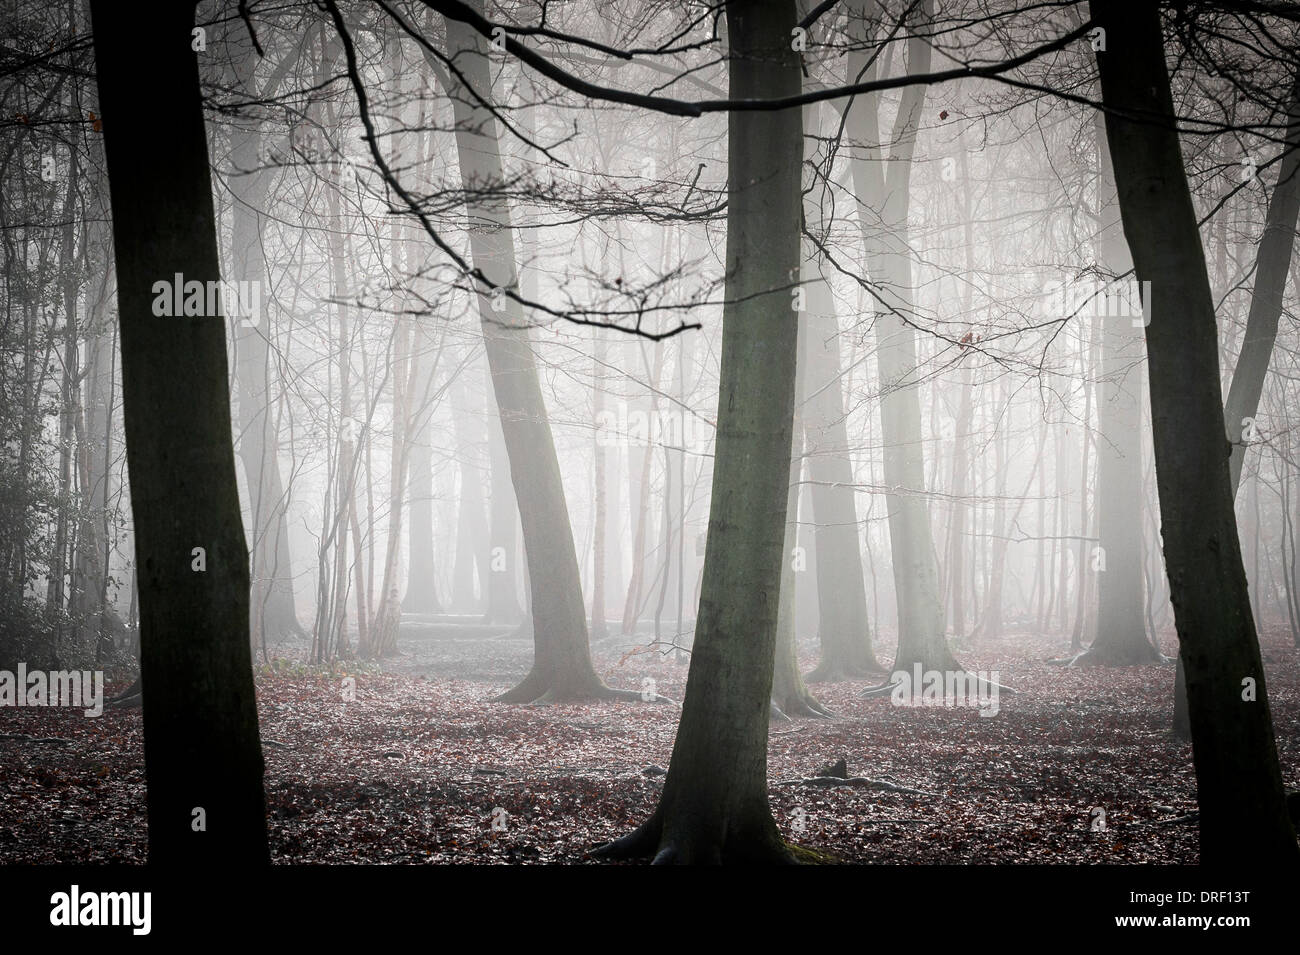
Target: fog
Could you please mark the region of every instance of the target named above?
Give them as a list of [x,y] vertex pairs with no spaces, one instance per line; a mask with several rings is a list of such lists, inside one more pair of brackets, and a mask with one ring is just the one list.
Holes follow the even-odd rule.
[[[52,771],[107,725],[127,743],[103,775],[147,782],[119,824],[47,859],[39,814],[0,809],[17,841],[0,859],[22,861],[412,862],[1194,862],[1296,860],[1300,490],[1294,446],[1300,107],[1296,9],[1271,6],[965,3],[382,3],[141,5],[137,16],[100,0],[54,6],[8,3],[0,33],[4,397],[0,403],[0,692],[16,780]],[[309,784],[386,799],[380,852],[347,811],[300,807]],[[984,799],[1008,788],[1027,794],[1008,840]],[[71,699],[69,671],[105,697]],[[222,836],[203,841],[196,805]]]

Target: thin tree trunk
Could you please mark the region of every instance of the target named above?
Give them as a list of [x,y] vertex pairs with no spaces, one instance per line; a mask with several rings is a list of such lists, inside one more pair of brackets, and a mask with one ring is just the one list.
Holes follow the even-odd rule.
[[[952,671],[961,669],[947,646],[928,504],[925,495],[925,477],[915,338],[912,328],[902,319],[911,313],[912,265],[907,233],[912,159],[926,87],[913,85],[904,89],[885,156],[869,157],[868,152],[880,139],[874,100],[850,107],[847,126],[861,148],[854,151],[851,163],[860,226],[869,254],[869,270],[882,296],[874,318],[880,383],[884,468],[898,620],[899,644],[892,670],[910,670],[917,662],[926,670]],[[908,41],[908,72],[923,73],[929,69],[931,50],[929,37],[914,34]],[[914,14],[922,23],[931,17],[932,0],[923,0]],[[854,71],[857,57],[849,56],[849,70]]]

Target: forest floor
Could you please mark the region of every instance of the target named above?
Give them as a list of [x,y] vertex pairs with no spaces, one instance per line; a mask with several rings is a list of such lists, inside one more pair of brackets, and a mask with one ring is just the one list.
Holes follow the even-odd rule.
[[[283,863],[584,863],[594,847],[631,829],[654,809],[669,760],[679,708],[673,704],[616,702],[540,706],[498,705],[490,699],[525,675],[532,642],[480,627],[404,626],[399,656],[378,666],[308,669],[301,648],[280,647],[272,664],[259,664],[258,683],[273,858]],[[967,668],[992,671],[1017,693],[1000,697],[998,714],[984,717],[976,707],[896,707],[888,697],[859,698],[868,682],[812,685],[836,718],[773,722],[769,760],[772,810],[789,839],[853,863],[1196,863],[1198,854],[1191,747],[1171,740],[1173,665],[1074,670],[1045,662],[1066,653],[1060,638],[1013,634],[958,651]],[[0,862],[143,862],[146,848],[145,791],[140,708],[109,708],[97,719],[69,709],[0,709]],[[1284,633],[1271,632],[1261,642],[1287,789],[1300,788],[1300,654]],[[656,652],[628,654],[628,637],[595,643],[596,666],[611,685],[641,690],[651,678],[658,693],[680,701],[688,667]],[[919,792],[797,784],[842,755],[849,773]],[[815,646],[800,648],[805,671],[816,662]],[[355,679],[355,701],[344,701],[345,678]]]

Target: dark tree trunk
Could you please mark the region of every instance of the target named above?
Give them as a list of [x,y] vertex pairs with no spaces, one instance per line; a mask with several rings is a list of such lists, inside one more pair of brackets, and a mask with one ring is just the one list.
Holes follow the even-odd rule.
[[1237,533],[1220,387],[1217,328],[1205,260],[1177,136],[1158,7],[1096,0],[1090,5],[1098,25],[1108,29],[1108,51],[1097,53],[1109,140],[1125,232],[1140,281],[1151,282],[1152,316],[1147,331],[1151,410],[1165,558],[1184,669],[1200,810],[1201,861],[1212,865],[1273,860],[1294,864],[1300,856],[1286,806],[1261,661]]
[[[797,314],[791,310],[791,288],[799,273],[801,130],[799,109],[731,113],[728,137],[727,289],[724,310],[717,439],[708,540],[699,613],[681,719],[661,801],[651,818],[637,830],[602,850],[607,856],[653,856],[658,864],[703,864],[794,861],[770,812],[767,781],[767,735],[788,492],[796,372]],[[801,70],[789,40],[797,19],[793,0],[732,0],[726,8],[730,40],[730,95],[738,99],[795,96],[801,88]]]
[[[152,313],[155,281],[219,281],[217,242],[197,61],[189,43],[195,5],[154,0],[124,10],[107,0],[92,0],[91,7],[110,190],[117,267],[125,425],[139,583],[142,682],[150,685],[143,711],[151,863],[197,867],[268,862],[262,759],[249,646],[249,565],[238,493],[232,440],[225,327],[221,315],[157,317]],[[158,117],[166,117],[167,147],[158,149]],[[198,571],[196,548],[203,548],[206,570]]]
[[[1255,280],[1244,336],[1225,404],[1225,424],[1231,445],[1230,474],[1234,498],[1238,488],[1245,454],[1275,342],[1289,267],[1293,253],[1298,216],[1300,212],[1300,76],[1299,72],[1291,92],[1288,108],[1290,119],[1286,141],[1279,165],[1279,177],[1272,193],[1266,215],[1265,230],[1257,253]],[[1175,715],[1172,731],[1176,737],[1187,739],[1190,733],[1185,696],[1185,682],[1180,656],[1175,684]]]
[[1234,496],[1239,485],[1246,444],[1250,439],[1248,422],[1255,419],[1276,336],[1300,213],[1300,75],[1298,71],[1288,104],[1289,120],[1287,139],[1279,164],[1279,177],[1270,198],[1263,235],[1257,254],[1254,286],[1241,350],[1234,371],[1225,406],[1225,421],[1228,437],[1232,444],[1230,471]]

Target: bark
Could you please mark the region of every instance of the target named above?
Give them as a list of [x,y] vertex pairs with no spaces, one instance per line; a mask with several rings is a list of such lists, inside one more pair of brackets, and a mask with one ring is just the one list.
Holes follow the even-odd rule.
[[1300,213],[1300,75],[1298,71],[1288,102],[1289,125],[1279,167],[1279,176],[1270,198],[1265,224],[1256,259],[1255,280],[1244,336],[1226,401],[1224,414],[1228,438],[1232,445],[1230,471],[1234,496],[1239,485],[1246,446],[1249,442],[1247,420],[1255,419],[1276,336]]
[[1294,864],[1300,855],[1286,807],[1263,670],[1238,539],[1220,385],[1217,330],[1205,259],[1183,166],[1157,8],[1096,0],[1090,6],[1099,25],[1107,29],[1109,51],[1097,54],[1107,128],[1125,232],[1139,280],[1152,282],[1152,319],[1146,331],[1151,409],[1165,557],[1184,670],[1198,789],[1201,862],[1208,864],[1279,862]]
[[[650,819],[636,831],[601,850],[607,856],[652,856],[660,864],[785,863],[794,861],[771,814],[767,785],[767,734],[789,482],[787,467],[770,467],[791,457],[798,317],[790,308],[790,291],[799,271],[801,123],[799,109],[732,113],[728,130],[727,284],[724,311],[716,454],[700,609],[681,718],[661,801]],[[799,62],[789,43],[797,19],[793,0],[733,0],[725,7],[730,37],[730,95],[741,99],[792,96],[802,88]]]
[[[1224,415],[1228,438],[1232,446],[1229,466],[1234,498],[1239,487],[1246,446],[1250,439],[1250,426],[1254,421],[1275,342],[1289,267],[1292,258],[1300,206],[1300,73],[1297,73],[1288,104],[1289,122],[1286,140],[1279,165],[1279,176],[1269,201],[1264,232],[1257,254],[1255,280],[1245,332],[1225,404]],[[1181,695],[1185,686],[1180,656],[1175,685],[1175,718],[1172,730],[1176,737],[1187,738],[1190,731],[1186,718],[1186,702]]]
[[[135,6],[129,18],[109,0],[92,0],[91,9],[116,250],[125,425],[139,583],[141,678],[151,689],[142,703],[151,864],[195,866],[268,863],[262,760],[249,645],[249,568],[233,453],[225,328],[221,316],[155,317],[153,283],[182,273],[187,281],[219,281],[217,240],[197,62],[189,44],[195,5],[151,0]],[[158,116],[167,117],[167,149],[156,149]],[[206,571],[193,570],[197,547],[205,548]],[[196,831],[198,809],[203,809],[207,831]]]
[[[642,609],[645,589],[646,539],[648,535],[649,509],[653,456],[648,432],[643,445],[639,440],[628,445],[638,449],[637,466],[633,468],[631,461],[633,456],[629,453],[629,494],[636,499],[632,553],[632,568],[625,600],[622,630],[624,635],[635,633]],[[657,398],[659,393],[664,351],[662,342],[655,342],[653,369],[645,360],[643,342],[629,341],[629,352],[640,353],[649,379],[651,395],[646,404],[647,421],[652,422],[656,419],[658,409]],[[633,475],[640,472],[635,488],[631,487]]]

